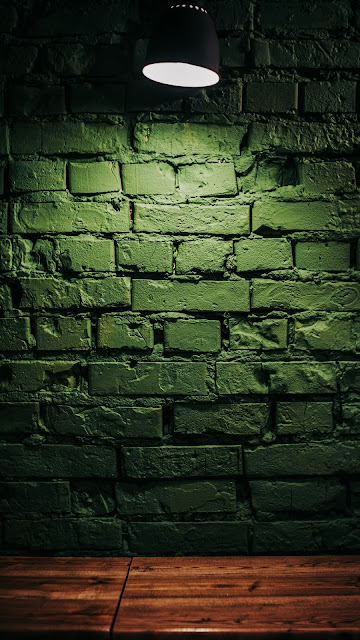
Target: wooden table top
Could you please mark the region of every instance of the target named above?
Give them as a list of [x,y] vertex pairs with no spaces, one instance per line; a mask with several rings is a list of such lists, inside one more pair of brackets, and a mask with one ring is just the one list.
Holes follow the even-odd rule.
[[195,639],[201,633],[208,633],[214,639],[240,640],[288,637],[295,638],[335,638],[360,640],[360,556],[250,557],[120,558],[62,558],[0,557],[0,640],[43,640],[50,637],[81,640],[139,640],[179,638]]
[[20,638],[37,640],[50,634],[72,640],[84,635],[95,640],[109,638],[110,631],[129,568],[131,558],[83,558],[8,557],[0,559],[0,640]]
[[293,638],[308,637],[347,637],[360,638],[360,557],[237,557],[137,558],[133,560],[131,568],[114,626],[114,640],[144,640],[150,636],[155,637],[198,638],[199,632],[209,634],[214,638],[261,638],[289,636]]

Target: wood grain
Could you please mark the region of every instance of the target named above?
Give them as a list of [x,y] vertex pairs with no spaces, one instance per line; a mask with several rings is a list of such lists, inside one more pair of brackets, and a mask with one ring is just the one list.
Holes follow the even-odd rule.
[[141,558],[134,559],[114,627],[114,640],[177,637],[198,638],[199,633],[206,633],[215,638],[262,638],[291,636],[291,638],[360,638],[360,556],[322,556],[310,557]]
[[46,637],[65,637],[70,640],[86,637],[96,640],[110,638],[110,630],[131,560],[127,558],[6,558],[0,558],[0,640],[33,639],[39,640]]

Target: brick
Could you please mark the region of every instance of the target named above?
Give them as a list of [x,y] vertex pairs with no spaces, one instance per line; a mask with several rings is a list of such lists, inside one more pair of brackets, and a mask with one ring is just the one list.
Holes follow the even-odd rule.
[[281,36],[281,39],[267,41],[262,39],[253,41],[253,59],[255,67],[270,66],[277,68],[292,69],[300,68],[307,69],[333,69],[342,68],[346,69],[357,68],[360,62],[360,54],[357,42],[344,39],[319,38],[302,40],[298,39],[287,39]]
[[134,134],[134,144],[136,151],[176,156],[190,155],[239,155],[241,142],[246,132],[246,126],[234,126],[229,127],[217,125],[184,123],[136,123]]
[[81,317],[68,317],[52,316],[50,317],[40,317],[36,318],[36,337],[37,347],[39,350],[60,351],[64,350],[86,351],[90,350],[91,344],[90,340],[91,336],[91,323],[89,318]]
[[47,309],[55,308],[62,309],[74,308],[121,307],[128,307],[130,303],[130,278],[118,277],[109,277],[101,279],[84,279],[72,282],[63,281],[53,278],[18,278],[21,289],[20,308]]
[[333,271],[342,271],[350,268],[350,244],[342,242],[318,242],[304,242],[296,243],[295,248],[295,262],[297,267],[302,269]]
[[334,211],[334,205],[329,202],[275,202],[258,202],[253,205],[253,230],[256,232],[267,232],[270,230],[280,231],[311,230],[325,230],[335,228]]
[[334,363],[274,362],[263,363],[259,362],[248,363],[236,362],[217,362],[216,367],[216,373],[217,389],[220,394],[249,394],[286,393],[296,394],[311,393],[334,393],[336,389],[335,367]]
[[249,311],[249,286],[248,282],[238,280],[230,281],[204,281],[196,282],[168,281],[133,280],[133,310],[164,311]]
[[342,421],[346,428],[348,433],[359,433],[360,429],[360,404],[345,404],[345,402],[342,406]]
[[74,85],[69,87],[70,112],[75,113],[113,113],[117,114],[125,110],[125,89],[123,85],[109,83],[99,84],[84,84]]
[[125,193],[133,195],[156,195],[154,194],[165,195],[175,193],[175,173],[173,168],[168,164],[163,161],[158,163],[130,164],[123,164],[121,170],[122,177]]
[[30,319],[29,317],[14,317],[0,318],[0,349],[6,351],[26,351],[33,346],[33,340],[31,334]]
[[86,45],[79,43],[70,43],[52,44],[48,47],[42,47],[41,54],[41,66],[42,72],[47,74],[66,77],[77,77],[81,76],[91,79],[102,77],[107,78],[124,79],[131,63],[131,49],[129,39],[121,39],[117,35],[117,42],[110,44],[102,44],[99,42],[94,45]]
[[116,209],[110,203],[86,202],[66,202],[62,203],[50,202],[38,203],[17,203],[13,205],[11,224],[12,233],[66,233],[86,231],[91,232],[129,232],[129,208],[127,202],[119,202]]
[[37,551],[49,551],[94,550],[118,550],[122,544],[122,534],[121,523],[114,519],[103,520],[95,519],[82,519],[60,518],[62,519],[20,520],[7,520],[5,527],[5,539],[9,548],[24,549],[32,552]]
[[315,193],[322,194],[326,192],[352,192],[356,187],[355,174],[355,170],[353,165],[347,162],[342,161],[320,162],[311,162],[303,160],[298,166],[298,172],[299,184],[304,187],[304,190],[309,193]]
[[65,5],[49,5],[41,15],[29,16],[28,19],[27,28],[32,37],[82,35],[92,37],[96,34],[111,33],[120,33],[125,31],[128,27],[129,20],[133,21],[138,18],[138,11],[131,1],[125,0],[119,5],[108,6],[105,12],[103,3],[98,4],[76,5],[67,6]]
[[220,54],[221,64],[226,67],[239,68],[246,66],[247,56],[249,49],[249,39],[245,33],[243,37],[238,37],[220,38],[219,42],[220,46]]
[[280,363],[264,363],[264,369],[268,377],[269,391],[271,393],[307,394],[316,393],[330,394],[336,392],[336,380],[335,363],[327,362],[282,362]]
[[164,345],[166,350],[174,350],[198,352],[218,352],[221,348],[221,326],[219,321],[215,320],[192,320],[188,319],[184,320],[181,319],[174,322],[166,321],[164,325]]
[[339,377],[340,391],[348,393],[355,393],[356,397],[358,397],[360,386],[360,363],[356,361],[351,361],[349,362],[339,362]]
[[210,522],[175,523],[165,522],[144,522],[132,523],[129,527],[129,546],[130,552],[140,555],[150,554],[158,556],[166,554],[173,555],[181,553],[185,555],[228,554],[248,553],[248,524],[244,522],[222,522],[212,521]]
[[79,477],[94,477],[113,478],[117,477],[116,450],[107,447],[42,444],[38,447],[26,447],[20,444],[4,444],[0,446],[2,462],[1,477],[19,477],[34,476],[38,478]]
[[348,13],[346,5],[342,5],[330,0],[329,2],[307,5],[300,1],[290,2],[263,2],[260,8],[260,27],[266,29],[304,29],[308,30],[321,29],[337,29],[348,26]]
[[128,130],[122,123],[117,124],[77,122],[20,122],[14,124],[12,132],[12,144],[11,149],[14,154],[28,154],[41,152],[45,154],[65,154],[74,153],[83,154],[106,153],[118,153],[127,146]]
[[122,483],[116,485],[117,508],[121,515],[141,514],[198,513],[223,513],[236,511],[236,489],[234,481],[220,480],[216,482],[202,481],[185,481],[166,483],[159,483],[149,482],[140,486],[136,483]]
[[231,318],[229,322],[230,346],[230,350],[241,349],[263,350],[282,349],[286,349],[287,345],[287,320],[274,318],[268,319],[255,319],[248,320]]
[[79,362],[73,361],[60,361],[50,362],[33,360],[31,361],[21,361],[7,362],[0,365],[0,392],[10,392],[19,391],[23,392],[44,391],[71,391],[79,388],[80,384],[80,366]]
[[97,271],[102,272],[115,271],[115,250],[113,241],[109,239],[99,238],[90,235],[86,236],[81,236],[62,238],[58,239],[59,260],[60,270],[80,273],[84,271]]
[[358,283],[334,282],[325,282],[321,283],[313,282],[279,282],[268,280],[255,279],[253,282],[253,290],[252,305],[253,309],[320,310],[351,311],[360,309],[360,288]]
[[251,239],[244,239],[234,243],[237,272],[250,272],[292,268],[292,251],[290,242],[282,238],[253,238]]
[[137,362],[134,367],[130,362],[103,362],[101,363],[90,363],[89,368],[89,377],[90,393],[94,395],[186,395],[190,394],[197,395],[204,395],[208,394],[207,383],[207,372],[206,363],[198,362]]
[[343,519],[319,523],[319,527],[324,549],[327,551],[341,553],[358,553],[360,546],[360,535],[359,518],[349,519]]
[[354,511],[355,515],[359,515],[360,513],[360,481],[358,480],[354,480],[350,482],[350,497],[352,510]]
[[0,272],[6,272],[12,270],[12,260],[13,256],[12,243],[10,238],[0,238]]
[[97,343],[99,348],[147,350],[154,348],[154,331],[150,321],[136,317],[125,318],[121,316],[104,315],[99,318],[98,323]]
[[118,267],[141,272],[168,273],[173,273],[173,253],[172,242],[167,240],[148,240],[136,238],[125,238],[116,242],[116,247],[117,263]]
[[117,162],[112,162],[102,161],[104,162],[69,163],[69,188],[71,193],[78,194],[93,194],[119,191],[121,188],[119,167]]
[[276,416],[277,432],[279,435],[286,434],[307,434],[316,431],[324,433],[332,431],[333,420],[332,411],[332,403],[328,402],[313,402],[298,401],[294,402],[277,402],[276,409]]
[[0,52],[0,74],[2,75],[21,76],[30,73],[34,66],[38,53],[37,47],[29,46],[11,46],[7,45],[6,47],[1,47]]
[[[143,76],[138,75],[138,78],[130,80],[127,86],[126,112],[142,112],[153,112],[168,113],[181,112],[183,107],[183,88],[173,87],[169,91],[169,86],[160,84],[147,79]],[[135,44],[134,58],[133,62],[134,70],[141,72],[144,65],[147,45],[148,40],[142,39],[138,39]]]
[[295,338],[294,343],[296,348],[303,350],[334,350],[355,351],[355,346],[353,336],[353,323],[351,319],[345,319],[335,318],[331,316],[312,319],[299,319],[295,320]]
[[123,447],[122,452],[122,473],[125,478],[163,478],[194,477],[203,476],[208,477],[237,476],[242,474],[241,446],[215,446],[210,445],[193,447],[188,446],[144,447]]
[[298,105],[298,87],[297,83],[281,82],[251,82],[246,85],[246,94],[245,111],[257,113],[286,113],[297,109]]
[[318,443],[296,444],[275,444],[268,447],[259,447],[255,450],[245,449],[245,461],[248,477],[276,477],[301,475],[333,475],[337,473],[358,473],[360,469],[359,443],[346,441],[330,444]]
[[39,422],[39,404],[34,402],[28,403],[19,402],[17,403],[2,402],[0,405],[0,434],[15,433],[23,434],[26,433],[32,433],[37,430],[37,426]]
[[11,190],[16,192],[29,191],[34,191],[51,190],[49,191],[65,190],[66,186],[66,171],[65,162],[57,160],[55,161],[18,161],[10,163],[10,184]]
[[318,553],[322,550],[322,539],[319,530],[320,524],[316,522],[306,521],[287,521],[267,522],[256,523],[254,529],[253,551],[257,554],[267,553],[272,554],[297,554]]
[[162,407],[121,406],[117,405],[111,407],[101,406],[74,406],[60,404],[46,406],[46,426],[51,433],[62,435],[113,437],[120,438],[148,438],[152,439],[161,438],[162,434]]
[[116,510],[115,495],[113,482],[96,479],[97,480],[76,480],[71,483],[71,497],[72,513],[81,517],[106,516],[113,515]]
[[352,124],[351,125],[327,124],[311,122],[262,123],[258,122],[250,125],[249,134],[249,149],[253,152],[272,150],[283,153],[333,153],[337,151],[343,154],[354,152],[360,148],[360,126]]
[[232,241],[219,240],[212,238],[197,240],[187,240],[180,243],[177,250],[176,263],[176,273],[180,274],[201,272],[208,273],[224,272],[226,265],[226,258],[233,253],[233,245]]
[[201,165],[196,164],[180,166],[178,170],[178,176],[180,192],[188,196],[205,196],[228,195],[237,195],[237,185],[234,164],[230,163],[219,163],[209,163]]
[[346,507],[346,486],[336,479],[317,479],[304,482],[288,482],[276,481],[272,482],[264,481],[252,481],[250,485],[252,505],[256,511],[271,513],[286,512],[303,512],[314,513],[330,511],[344,511]]
[[243,90],[242,85],[238,82],[234,82],[230,84],[202,89],[197,96],[191,96],[188,103],[191,113],[219,114],[237,114],[242,111],[242,98]]
[[195,434],[216,433],[230,435],[259,435],[261,431],[266,425],[269,413],[268,407],[262,403],[207,404],[203,404],[191,405],[176,403],[174,411],[175,433],[188,434]]
[[32,512],[44,514],[49,513],[70,513],[70,491],[68,482],[33,482],[0,482],[0,509],[3,514],[11,514],[16,516],[20,513]]
[[222,395],[237,394],[268,394],[268,389],[266,379],[261,362],[253,363],[221,362],[216,362],[216,383],[218,393]]
[[0,283],[0,310],[8,309],[12,308],[12,303],[11,292],[9,286],[5,284]]
[[209,206],[192,204],[171,206],[135,203],[134,212],[134,231],[141,232],[184,233],[189,234],[194,233],[220,235],[248,234],[250,230],[250,209],[248,205],[220,205],[216,204]]
[[4,123],[0,123],[0,155],[7,155],[9,151],[9,132],[6,124]]
[[8,112],[15,116],[36,116],[57,115],[66,114],[65,91],[64,87],[55,85],[51,86],[46,85],[42,86],[28,85],[19,85],[9,87],[7,94],[8,102]]
[[2,14],[1,27],[0,29],[2,33],[11,32],[16,26],[18,22],[18,14],[16,8],[13,6],[4,4],[2,7]]
[[251,28],[252,24],[250,21],[250,17],[251,9],[249,0],[242,0],[239,2],[233,2],[226,5],[217,2],[217,0],[209,0],[207,8],[211,16],[212,16],[217,27],[221,31],[244,30]]
[[350,113],[356,111],[356,83],[352,82],[325,82],[318,81],[305,83],[304,98],[304,111],[312,113],[322,113],[326,112],[337,113]]

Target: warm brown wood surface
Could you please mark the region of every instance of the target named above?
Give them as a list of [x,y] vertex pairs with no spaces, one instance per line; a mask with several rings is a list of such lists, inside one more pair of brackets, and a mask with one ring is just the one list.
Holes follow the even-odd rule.
[[183,637],[194,638],[205,632],[215,638],[278,638],[286,636],[293,638],[360,638],[360,556],[296,557],[140,558],[134,559],[114,625],[114,640],[144,640],[148,638]]
[[0,559],[0,640],[49,639],[63,637],[69,640],[81,638],[108,640],[110,636],[110,631],[130,563],[130,558],[29,558],[8,557]]
[[137,640],[183,638],[194,640],[201,633],[228,640],[254,640],[289,637],[296,640],[302,638],[360,639],[360,556],[314,556],[310,557],[235,557],[135,558],[128,571],[132,559],[106,558],[0,558],[0,640],[62,640]]

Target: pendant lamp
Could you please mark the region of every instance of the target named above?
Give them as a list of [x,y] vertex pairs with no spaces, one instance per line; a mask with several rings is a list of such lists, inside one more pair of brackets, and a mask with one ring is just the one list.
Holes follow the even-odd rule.
[[143,73],[148,78],[158,83],[180,87],[205,87],[215,85],[219,80],[219,46],[218,39],[213,22],[205,8],[186,0],[180,4],[173,4],[166,10],[149,43]]

